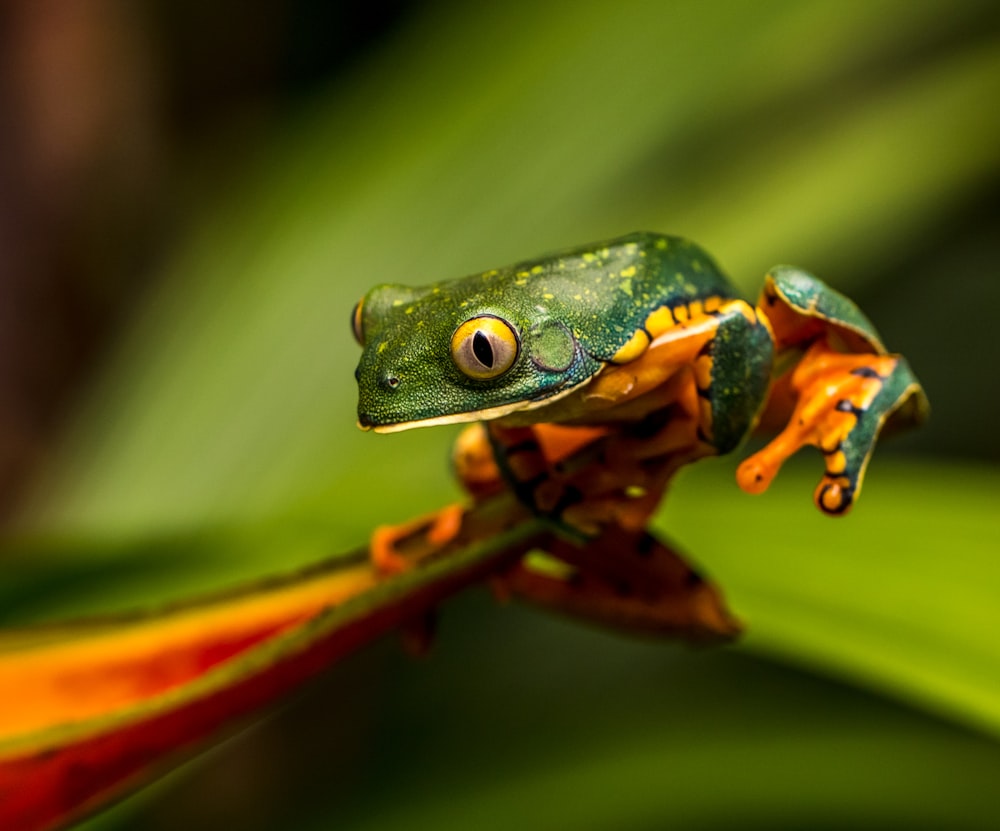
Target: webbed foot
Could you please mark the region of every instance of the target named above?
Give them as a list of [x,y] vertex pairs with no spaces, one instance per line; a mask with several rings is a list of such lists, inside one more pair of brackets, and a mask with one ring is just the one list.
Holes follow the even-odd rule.
[[[372,534],[369,545],[371,559],[377,571],[385,577],[411,569],[415,563],[435,553],[456,538],[461,528],[464,511],[462,504],[455,503],[427,516],[398,525],[377,527]],[[421,532],[423,536],[420,546],[407,548],[405,554],[401,549],[401,543],[414,537]]]
[[805,445],[816,446],[824,455],[826,470],[814,494],[815,505],[829,515],[842,515],[849,510],[859,495],[866,467],[881,429],[890,417],[903,414],[910,420],[920,420],[926,412],[926,400],[906,361],[900,355],[847,354],[835,351],[823,339],[811,345],[791,374],[788,385],[795,398],[794,408],[785,429],[764,448],[744,461],[737,470],[737,482],[744,491],[755,494],[765,491],[786,459]]
[[597,537],[583,544],[555,538],[543,546],[546,554],[529,556],[497,580],[504,591],[566,614],[634,634],[656,634],[677,637],[699,643],[729,640],[741,634],[742,626],[729,611],[719,589],[690,566],[682,556],[647,531],[630,531],[610,525]]

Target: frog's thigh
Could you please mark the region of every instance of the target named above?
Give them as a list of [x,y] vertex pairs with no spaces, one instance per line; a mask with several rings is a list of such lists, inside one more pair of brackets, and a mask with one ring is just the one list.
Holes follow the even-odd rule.
[[[733,449],[753,424],[767,392],[773,352],[770,332],[753,307],[739,299],[717,303],[697,302],[674,309],[660,309],[648,317],[644,328],[653,338],[648,348],[631,362],[612,367],[597,377],[587,395],[606,400],[618,395],[617,414],[641,416],[638,431],[645,455],[659,455],[682,445],[686,420],[694,423],[696,432],[689,442],[702,441],[722,454]],[[655,424],[657,416],[675,423]]]

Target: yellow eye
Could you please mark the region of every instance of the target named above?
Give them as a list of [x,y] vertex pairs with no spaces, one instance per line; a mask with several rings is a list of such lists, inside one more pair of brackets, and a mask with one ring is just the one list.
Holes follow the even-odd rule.
[[355,305],[351,314],[351,322],[353,334],[359,345],[364,346],[364,340],[362,326],[362,310],[363,300],[359,300]]
[[519,339],[512,326],[500,318],[490,315],[484,315],[468,320],[459,326],[452,337],[451,344],[452,359],[460,371],[468,377],[481,380],[496,378],[508,370],[517,359],[519,350]]

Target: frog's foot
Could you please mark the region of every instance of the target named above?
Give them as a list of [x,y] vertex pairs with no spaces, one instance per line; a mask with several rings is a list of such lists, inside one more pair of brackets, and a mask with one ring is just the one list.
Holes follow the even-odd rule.
[[428,516],[395,526],[379,526],[373,532],[369,544],[370,556],[376,571],[385,576],[398,574],[412,568],[417,562],[434,554],[456,538],[461,528],[464,511],[463,505],[456,503]]
[[524,598],[560,612],[634,633],[655,633],[700,642],[732,639],[741,632],[741,626],[729,611],[719,590],[702,576],[679,554],[646,531],[631,532],[614,526],[606,528],[597,538],[580,545],[556,538],[544,546],[545,554],[531,554],[498,580],[506,593]]
[[789,386],[797,398],[786,428],[764,448],[744,461],[737,470],[737,482],[743,490],[755,494],[765,491],[786,459],[806,445],[816,446],[824,455],[826,471],[814,494],[814,501],[819,509],[832,516],[847,513],[859,494],[865,470],[880,430],[887,419],[908,402],[919,408],[920,390],[904,359],[897,355],[845,354],[833,350],[823,341],[817,341],[805,354],[789,378]]
[[503,477],[495,461],[492,447],[485,426],[480,422],[469,425],[461,431],[453,446],[452,455],[452,462],[455,473],[465,490],[477,501],[502,490],[504,486]]

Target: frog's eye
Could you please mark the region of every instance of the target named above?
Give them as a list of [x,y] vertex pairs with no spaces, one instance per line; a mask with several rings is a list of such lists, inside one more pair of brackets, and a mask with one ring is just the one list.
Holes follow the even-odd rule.
[[359,345],[364,346],[364,339],[362,325],[362,310],[363,300],[359,300],[355,305],[351,314],[351,322],[353,334]]
[[456,329],[451,341],[451,356],[458,369],[465,375],[475,379],[484,380],[495,378],[507,371],[517,359],[520,345],[518,336],[512,326],[500,318],[490,315],[484,315],[467,320]]

